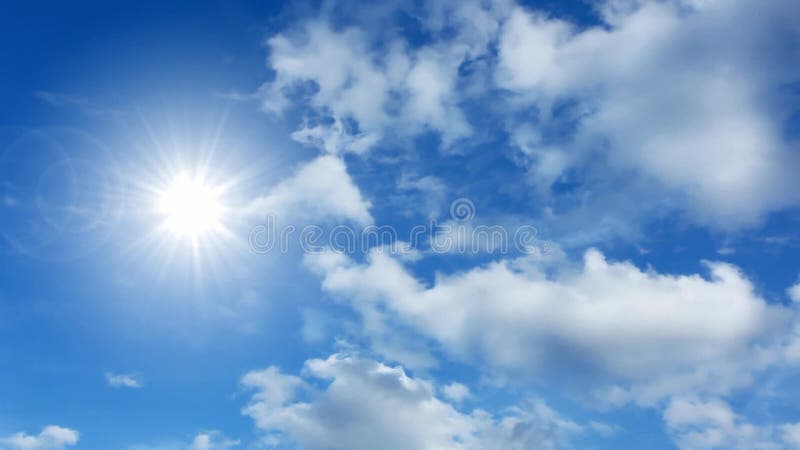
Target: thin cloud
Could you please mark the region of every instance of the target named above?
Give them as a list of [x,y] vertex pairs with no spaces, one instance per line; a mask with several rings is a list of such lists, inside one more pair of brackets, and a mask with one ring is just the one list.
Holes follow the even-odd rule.
[[115,388],[133,388],[137,389],[142,387],[141,382],[136,375],[130,374],[115,374],[107,371],[104,375],[107,382],[108,386]]

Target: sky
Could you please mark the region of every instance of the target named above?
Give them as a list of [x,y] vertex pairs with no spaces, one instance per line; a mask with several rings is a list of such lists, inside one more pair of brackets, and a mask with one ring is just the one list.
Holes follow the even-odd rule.
[[208,450],[241,449],[343,450],[800,449],[800,231],[800,4],[793,0],[497,0],[44,2],[6,2],[0,15],[0,376],[0,450]]

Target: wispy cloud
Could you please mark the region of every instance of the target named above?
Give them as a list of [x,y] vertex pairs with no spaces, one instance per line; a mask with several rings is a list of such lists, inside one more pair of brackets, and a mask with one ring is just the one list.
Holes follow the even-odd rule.
[[124,114],[123,110],[103,105],[85,96],[60,92],[48,91],[36,91],[34,94],[35,97],[55,107],[61,107],[77,109],[89,115],[101,117],[116,117]]
[[104,375],[107,382],[108,386],[116,388],[141,388],[142,384],[137,375],[129,374],[115,374],[107,371]]

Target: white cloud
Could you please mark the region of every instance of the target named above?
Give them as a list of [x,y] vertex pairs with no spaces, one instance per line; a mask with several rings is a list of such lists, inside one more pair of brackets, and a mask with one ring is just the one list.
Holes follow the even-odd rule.
[[302,28],[302,36],[295,39],[282,33],[269,39],[270,63],[277,75],[275,82],[264,86],[265,106],[269,109],[279,111],[286,107],[285,90],[302,81],[312,81],[318,85],[319,91],[313,95],[313,103],[318,106],[330,108],[338,118],[352,117],[368,130],[383,123],[387,118],[383,110],[389,91],[388,81],[370,54],[367,48],[368,38],[359,30],[351,28],[337,33],[322,21],[311,21]]
[[460,402],[464,400],[470,396],[470,391],[468,387],[460,383],[454,382],[443,387],[442,392],[446,398],[456,403]]
[[[511,90],[526,102],[543,107],[542,121],[548,122],[551,105],[562,99],[577,100],[585,109],[569,160],[560,155],[555,166],[550,161],[555,153],[544,148],[537,163],[550,180],[566,160],[581,167],[596,163],[596,149],[606,147],[609,159],[603,170],[639,175],[656,182],[667,192],[651,191],[651,196],[676,195],[682,197],[683,206],[699,221],[728,229],[756,224],[766,213],[799,203],[800,197],[794,174],[800,161],[782,140],[780,123],[767,97],[770,89],[798,74],[785,71],[783,64],[764,56],[782,44],[770,39],[774,27],[786,27],[787,21],[779,19],[797,13],[796,3],[780,1],[759,2],[759,17],[752,16],[753,1],[739,0],[709,3],[688,11],[670,2],[617,2],[607,27],[579,30],[563,20],[552,19],[518,8],[513,11],[501,31],[497,77],[499,85]],[[593,149],[584,155],[581,146]]]
[[[575,169],[582,173],[581,188],[594,196],[615,197],[603,203],[615,206],[620,195],[641,208],[643,196],[654,206],[640,215],[655,214],[665,209],[685,213],[697,222],[729,230],[758,224],[768,213],[800,204],[800,189],[794,176],[800,161],[782,135],[784,113],[776,90],[796,79],[800,73],[786,64],[786,39],[797,39],[790,18],[798,14],[797,3],[790,0],[673,1],[620,0],[599,2],[601,25],[581,28],[574,23],[531,11],[509,1],[486,2],[472,1],[426,3],[417,13],[430,41],[418,46],[380,26],[332,28],[323,17],[304,22],[269,39],[270,63],[276,78],[261,88],[265,108],[283,112],[296,98],[324,120],[303,123],[293,137],[330,153],[365,152],[387,137],[395,145],[428,130],[437,132],[446,148],[474,135],[475,126],[468,121],[462,106],[471,102],[493,119],[498,131],[509,130],[509,144],[522,150],[539,194],[546,193],[557,179]],[[575,129],[560,138],[542,138],[542,129]],[[565,103],[575,105],[572,112],[553,112]],[[624,203],[615,212],[630,219]],[[386,12],[376,23],[392,23]],[[316,89],[302,89],[312,82]]]
[[442,54],[431,49],[425,49],[416,56],[415,63],[409,71],[406,82],[409,98],[402,117],[413,126],[417,124],[427,126],[439,131],[445,146],[457,139],[468,135],[472,132],[456,103],[457,99],[454,90],[457,80],[457,68],[462,59],[456,57],[443,65]]
[[59,450],[69,446],[76,445],[79,439],[79,433],[71,429],[53,425],[45,427],[38,435],[30,435],[20,432],[0,440],[4,447],[8,447],[9,450]]
[[130,374],[115,374],[107,371],[104,375],[108,386],[117,388],[121,387],[128,388],[141,388],[142,386],[141,382],[136,375]]
[[188,443],[184,440],[173,440],[165,441],[154,444],[139,444],[127,447],[128,450],[227,450],[238,447],[241,441],[228,438],[219,431],[214,430],[200,432]]
[[800,448],[800,424],[758,425],[747,422],[744,418],[734,413],[728,404],[718,399],[701,400],[696,398],[679,398],[671,401],[664,413],[664,419],[680,450],[741,450],[760,449],[765,450],[796,449]]
[[247,207],[248,212],[264,216],[272,214],[280,221],[295,220],[348,220],[364,225],[373,222],[369,211],[370,203],[361,197],[361,193],[347,172],[344,162],[336,156],[325,155],[317,158],[302,166],[297,172],[274,187],[269,194],[254,200]]
[[566,149],[553,145],[544,144],[541,132],[529,124],[525,124],[518,127],[512,132],[511,139],[512,145],[520,149],[525,157],[525,163],[528,164],[534,185],[540,193],[547,193],[552,185],[563,176],[564,172],[574,164],[575,155],[571,155]]
[[197,434],[188,449],[189,450],[225,450],[233,448],[239,445],[241,441],[229,439],[217,431],[210,431],[208,432],[204,432]]
[[[420,175],[413,171],[403,171],[397,179],[396,188],[387,200],[388,206],[392,206],[392,211],[410,218],[430,221],[439,217],[446,209],[449,189],[444,180],[436,176],[428,175]],[[407,206],[414,204],[413,209]]]
[[270,50],[270,64],[277,74],[275,81],[263,86],[261,91],[265,108],[279,113],[290,105],[285,93],[290,89],[304,82],[314,82],[319,89],[312,95],[311,106],[331,112],[335,125],[320,125],[310,128],[306,127],[295,134],[295,138],[307,143],[319,143],[322,149],[334,153],[365,150],[363,146],[351,147],[352,139],[342,127],[342,120],[354,119],[362,130],[368,130],[363,136],[364,142],[373,142],[381,137],[381,131],[388,119],[383,106],[388,100],[391,87],[388,79],[369,53],[366,45],[369,40],[363,33],[353,28],[337,33],[321,20],[306,23],[302,30],[302,37],[293,38],[284,34],[272,37],[268,42]]
[[[307,102],[319,114],[331,118],[332,124],[304,126],[294,136],[302,142],[315,144],[329,153],[351,152],[362,153],[386,136],[393,135],[405,139],[428,130],[439,133],[445,147],[473,133],[458,104],[463,100],[459,70],[462,63],[485,53],[507,7],[505,2],[441,2],[429,6],[423,26],[440,38],[420,48],[414,48],[398,37],[389,37],[382,50],[369,45],[375,37],[358,28],[335,30],[322,19],[309,20],[297,29],[276,35],[268,41],[270,66],[276,73],[276,79],[262,86],[260,91],[265,109],[282,113],[291,103],[289,92],[310,82],[316,85]],[[342,126],[343,122],[353,120],[359,131]],[[452,28],[460,31],[448,37],[442,30]]]
[[282,373],[274,367],[248,373],[242,378],[242,385],[255,393],[243,413],[251,417],[259,428],[275,439],[287,440],[296,444],[300,450],[354,450],[459,449],[492,450],[497,449],[562,448],[572,436],[588,431],[586,427],[565,419],[540,401],[534,400],[500,418],[494,418],[485,411],[461,412],[435,395],[435,387],[431,382],[408,376],[401,367],[393,367],[371,360],[337,354],[325,360],[318,359],[306,361],[302,377]]
[[335,118],[332,124],[318,124],[313,126],[306,124],[292,134],[292,138],[297,141],[308,145],[315,146],[331,154],[337,154],[347,152],[361,153],[365,152],[376,143],[377,138],[374,134],[356,133],[350,131],[340,119]]
[[[629,401],[650,404],[666,396],[696,391],[722,393],[749,383],[753,372],[781,358],[777,343],[791,332],[792,310],[767,303],[755,293],[752,284],[732,264],[706,263],[712,276],[663,274],[642,270],[627,262],[608,262],[598,251],[590,250],[579,267],[568,264],[557,267],[544,267],[542,259],[533,257],[502,261],[461,273],[439,276],[429,288],[415,278],[399,261],[384,253],[374,253],[361,265],[341,255],[308,255],[305,262],[322,277],[322,289],[353,306],[363,316],[365,331],[371,338],[392,332],[382,321],[392,320],[438,342],[451,356],[511,373],[554,378],[559,381],[577,379],[597,388],[603,400],[611,404]],[[402,355],[388,355],[402,361]]]
[[787,292],[791,300],[795,302],[800,303],[800,282],[798,282],[798,283],[789,288]]

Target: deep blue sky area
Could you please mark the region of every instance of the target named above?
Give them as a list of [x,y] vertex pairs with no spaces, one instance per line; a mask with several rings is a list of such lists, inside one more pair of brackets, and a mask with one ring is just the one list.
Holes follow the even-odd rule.
[[[4,2],[0,7],[0,378],[0,450],[154,450],[295,449],[299,450],[680,449],[800,449],[797,366],[800,361],[800,152],[800,107],[792,87],[800,84],[798,6],[793,0],[388,1],[378,2],[319,1]],[[369,227],[395,233],[379,245],[358,239]],[[340,245],[349,232],[359,237],[352,248]],[[324,236],[310,246],[305,231]],[[520,245],[520,229],[534,236]]]

